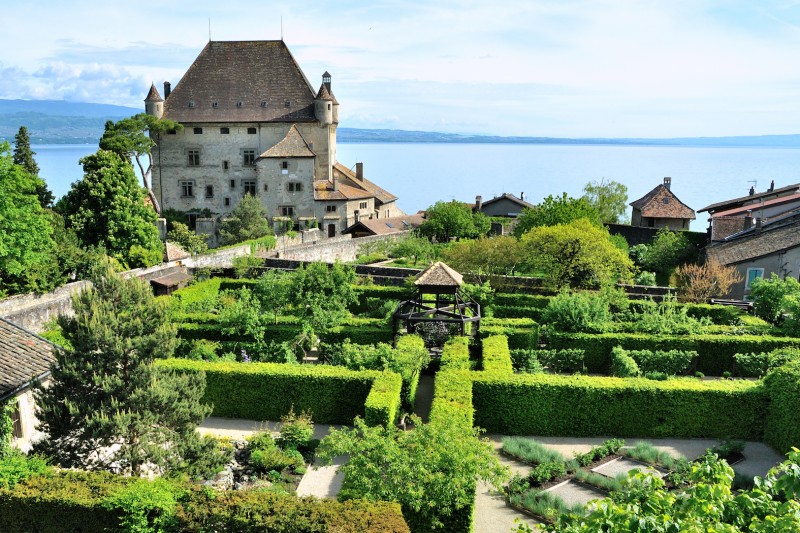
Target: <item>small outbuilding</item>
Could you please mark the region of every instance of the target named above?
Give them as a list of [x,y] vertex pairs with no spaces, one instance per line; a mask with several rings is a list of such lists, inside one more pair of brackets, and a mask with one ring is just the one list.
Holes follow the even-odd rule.
[[696,219],[695,211],[682,202],[678,198],[671,190],[671,177],[665,177],[663,183],[657,186],[641,198],[631,203],[632,208],[631,226],[658,228],[666,228],[673,231],[688,230],[692,220]]

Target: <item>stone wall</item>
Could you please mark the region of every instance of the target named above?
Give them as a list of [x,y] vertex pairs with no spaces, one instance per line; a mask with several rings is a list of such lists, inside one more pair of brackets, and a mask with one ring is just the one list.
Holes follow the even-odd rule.
[[293,259],[301,261],[344,262],[354,261],[361,246],[365,244],[377,241],[395,240],[406,236],[408,232],[397,233],[397,234],[373,236],[354,239],[348,234],[324,240],[314,244],[287,247],[283,249],[276,247],[276,257],[286,259]]

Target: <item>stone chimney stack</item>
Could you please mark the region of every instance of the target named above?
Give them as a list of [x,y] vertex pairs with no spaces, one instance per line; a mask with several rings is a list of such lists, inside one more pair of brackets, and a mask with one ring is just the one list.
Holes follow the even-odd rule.
[[364,177],[363,176],[363,162],[360,162],[356,163],[356,179],[360,181],[363,181]]
[[755,219],[755,233],[760,233],[762,230],[763,220],[764,219],[760,217]]
[[520,195],[520,200],[524,201],[524,191],[522,191]]
[[164,85],[164,99],[165,99],[170,96],[171,90],[171,83],[165,80]]
[[744,230],[750,229],[753,225],[753,221],[752,210],[747,210],[746,215],[744,218],[743,229]]
[[666,190],[671,190],[671,177],[664,177],[663,182],[664,186],[668,189]]
[[769,189],[770,192],[774,191],[775,184],[774,180],[771,180],[770,186]]
[[475,201],[475,202],[476,211],[481,211],[483,203],[482,201],[482,197],[481,195],[477,195]]

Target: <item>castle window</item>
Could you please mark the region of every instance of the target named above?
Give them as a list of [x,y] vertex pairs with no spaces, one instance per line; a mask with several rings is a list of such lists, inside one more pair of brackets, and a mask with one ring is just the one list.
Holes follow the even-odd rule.
[[266,193],[268,190],[268,184],[265,183],[263,189]]
[[169,135],[176,135],[177,133],[178,132],[174,129],[170,129],[172,130],[168,130],[167,133]]
[[663,197],[663,202],[664,204],[668,204],[669,202],[669,198],[665,197],[664,199]]
[[195,103],[192,99],[190,102],[189,100],[189,108],[193,108],[195,107]]
[[219,105],[218,102],[213,102],[212,104],[212,108],[218,108]]
[[230,131],[229,127],[221,127],[220,130],[220,134],[229,134],[230,132]]
[[224,200],[224,205],[226,206],[230,206],[230,199],[229,197],[225,197]]
[[21,415],[18,401],[14,406],[11,416],[12,430],[12,438],[17,439],[23,438],[22,424]]
[[230,188],[233,189],[235,188],[236,182],[234,179],[231,179],[229,183],[230,183]]
[[243,150],[243,166],[255,166],[255,150]]
[[193,133],[196,134],[202,134],[203,132],[203,128],[201,127],[194,127],[193,129]]
[[257,185],[255,180],[244,180],[243,183],[244,195],[248,195],[256,196],[256,189]]
[[360,202],[360,209],[366,209],[368,207],[368,203],[366,202]]
[[213,190],[213,185],[206,185],[205,188],[205,198],[213,198],[214,195]]
[[241,108],[243,107],[243,103],[242,101],[238,101],[236,105],[237,108]]
[[291,102],[290,100],[286,100],[285,102],[285,106],[286,108],[290,108],[291,106]]
[[228,170],[230,167],[230,162],[227,160],[223,160],[222,162],[222,166],[223,170]]
[[282,161],[281,165],[282,173],[283,174],[288,174],[288,167],[289,169],[288,161]]
[[335,213],[337,210],[337,206],[335,205],[327,205],[326,208],[326,212],[329,213]]
[[250,134],[255,134],[257,133],[257,129],[254,127],[248,127],[247,129],[247,133]]
[[303,189],[303,184],[299,182],[291,182],[287,183],[287,191],[290,192],[301,192]]
[[179,182],[180,185],[181,197],[193,197],[194,195],[193,186],[193,182],[189,180],[184,181]]
[[331,104],[329,103],[327,104],[328,110],[331,110]]
[[262,108],[266,108],[267,106],[267,101],[264,100],[263,102],[262,100],[260,105]]
[[294,207],[292,206],[282,206],[281,208],[281,212],[282,216],[289,217],[293,217],[295,214]]
[[200,149],[191,149],[187,151],[188,155],[188,160],[187,162],[188,166],[200,166]]

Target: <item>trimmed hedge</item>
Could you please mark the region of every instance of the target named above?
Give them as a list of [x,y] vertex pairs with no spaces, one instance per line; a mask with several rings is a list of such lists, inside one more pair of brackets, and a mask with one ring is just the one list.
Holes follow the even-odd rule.
[[[414,368],[394,369],[400,372],[402,379],[402,391],[401,396],[403,405],[413,411],[415,403],[419,381],[423,368],[418,367]],[[395,349],[396,350],[398,359],[404,360],[404,354],[409,354],[413,360],[417,358],[412,354],[427,350],[424,345],[424,341],[419,335],[401,335],[397,341]]]
[[738,336],[724,335],[694,335],[688,336],[621,333],[594,334],[578,333],[561,333],[553,332],[550,337],[550,348],[560,349],[571,348],[583,349],[585,353],[585,364],[589,373],[608,374],[610,369],[610,355],[613,347],[620,346],[627,350],[696,351],[698,354],[696,370],[710,376],[720,376],[724,372],[734,370],[734,354],[741,353],[769,351],[783,347],[800,347],[800,338],[745,335]]
[[771,400],[768,409],[764,434],[764,441],[782,454],[790,451],[793,446],[797,447],[800,442],[800,382],[800,361],[793,361],[772,371],[764,378],[764,384],[769,393]]
[[[391,327],[382,320],[376,319],[352,319],[351,323],[333,328],[320,336],[325,342],[338,343],[348,339],[357,344],[373,344],[379,342],[391,343],[393,339],[393,333]],[[225,334],[218,322],[184,322],[177,325],[179,338],[190,340],[197,340],[201,339],[224,342],[229,341],[237,341],[252,342],[256,340],[249,336],[233,336]],[[282,323],[270,324],[265,327],[265,342],[287,342],[293,340],[300,331],[301,327],[300,321],[295,317],[285,317]],[[208,316],[199,316],[197,320],[207,320]]]
[[680,305],[686,308],[688,316],[696,319],[709,318],[714,324],[725,325],[730,324],[745,313],[742,309],[734,306],[730,306],[709,304],[694,304],[689,303]]
[[[351,424],[356,415],[363,417],[371,424],[393,422],[399,408],[401,381],[399,375],[374,371],[354,371],[339,367],[320,365],[301,365],[265,363],[209,362],[177,359],[157,361],[158,366],[186,372],[206,372],[206,388],[202,401],[213,404],[213,416],[259,420],[278,420],[292,408],[295,412],[310,411],[315,422],[329,424]],[[376,395],[371,394],[377,382]],[[369,410],[364,406],[369,399]]]
[[443,348],[441,357],[440,366],[440,370],[452,370],[456,369],[469,370],[471,366],[469,348],[469,337],[455,337],[447,341]]
[[482,362],[483,370],[509,373],[513,373],[513,367],[507,337],[503,335],[497,335],[482,339]]
[[394,336],[391,326],[386,324],[381,321],[377,321],[382,325],[350,325],[338,326],[320,335],[323,341],[329,343],[340,343],[349,338],[354,344],[373,344],[381,342],[388,343],[392,343]]
[[495,306],[504,306],[525,308],[538,309],[544,309],[549,303],[552,297],[550,296],[537,295],[518,293],[497,293],[494,298],[494,302]]
[[508,342],[510,349],[529,349],[537,347],[539,339],[540,327],[537,322],[529,318],[486,318],[481,321],[479,333],[480,338],[484,338],[496,335],[504,335],[508,338]]
[[748,381],[702,381],[690,378],[655,381],[642,378],[625,379],[608,377],[562,376],[541,374],[527,375],[501,375],[497,373],[476,372],[473,384],[473,403],[475,410],[475,424],[493,433],[559,436],[585,436],[616,435],[622,437],[729,438],[758,440],[763,433],[768,401],[766,391],[761,384]]
[[662,351],[640,350],[632,350],[627,353],[636,363],[643,374],[654,372],[660,372],[674,376],[687,374],[698,356],[697,352],[676,350]]

